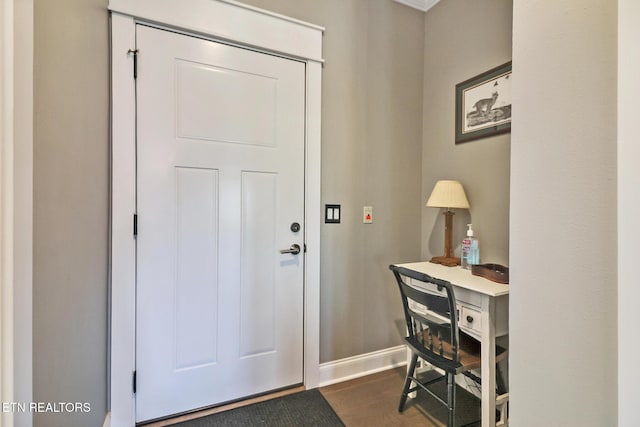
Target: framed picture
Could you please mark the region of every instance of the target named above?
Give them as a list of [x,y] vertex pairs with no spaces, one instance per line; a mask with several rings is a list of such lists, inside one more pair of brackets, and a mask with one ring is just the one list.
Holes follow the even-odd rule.
[[511,132],[511,61],[456,85],[456,99],[455,140],[456,144],[503,133]]

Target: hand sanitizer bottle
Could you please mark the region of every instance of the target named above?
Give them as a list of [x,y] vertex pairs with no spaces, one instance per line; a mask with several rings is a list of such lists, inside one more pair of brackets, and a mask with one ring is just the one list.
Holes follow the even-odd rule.
[[461,256],[461,264],[462,268],[467,269],[471,269],[471,266],[475,264],[479,264],[479,249],[478,240],[473,237],[474,233],[472,229],[472,224],[467,224],[468,228],[467,233],[467,237],[462,241]]

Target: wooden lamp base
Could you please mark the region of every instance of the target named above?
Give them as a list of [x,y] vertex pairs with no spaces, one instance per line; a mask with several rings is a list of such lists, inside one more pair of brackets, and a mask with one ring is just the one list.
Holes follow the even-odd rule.
[[433,257],[429,262],[440,264],[451,267],[457,266],[461,264],[460,258],[453,256],[452,241],[452,222],[454,213],[448,209],[442,214],[445,215],[445,228],[444,251],[444,255],[442,256]]
[[456,266],[461,265],[461,259],[457,257],[436,256],[438,257],[434,257],[429,261],[432,263],[441,264],[445,266],[452,267]]

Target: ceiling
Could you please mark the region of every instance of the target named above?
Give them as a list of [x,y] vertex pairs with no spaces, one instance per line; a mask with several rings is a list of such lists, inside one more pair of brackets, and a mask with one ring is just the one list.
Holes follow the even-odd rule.
[[439,2],[441,0],[393,0],[399,3],[412,7],[425,12]]

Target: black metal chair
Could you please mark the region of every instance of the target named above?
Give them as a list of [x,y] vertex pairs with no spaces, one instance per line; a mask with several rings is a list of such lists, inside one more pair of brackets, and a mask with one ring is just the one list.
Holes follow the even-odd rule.
[[[457,308],[453,287],[450,282],[434,278],[428,275],[392,265],[390,267],[399,286],[408,332],[405,341],[412,354],[398,409],[399,412],[403,412],[408,395],[420,389],[424,390],[448,408],[447,427],[455,427],[456,401],[455,375],[463,373],[478,382],[478,377],[470,373],[471,370],[480,368],[481,363],[479,342],[458,329]],[[418,379],[415,373],[418,358],[443,371],[445,374],[424,382]],[[447,381],[447,402],[436,394],[428,387],[443,380]],[[406,284],[406,277],[418,281],[420,286],[424,291]],[[502,349],[496,350],[496,361],[501,360],[506,353]],[[413,388],[412,383],[416,384]]]

